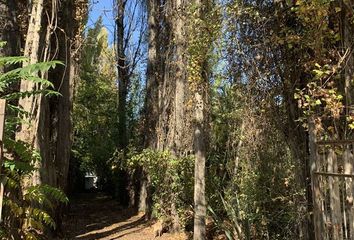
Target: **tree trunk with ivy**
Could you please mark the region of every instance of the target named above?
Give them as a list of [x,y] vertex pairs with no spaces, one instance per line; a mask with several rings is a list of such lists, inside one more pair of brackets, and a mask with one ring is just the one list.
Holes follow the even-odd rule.
[[[194,94],[193,104],[194,106],[194,147],[195,159],[194,182],[194,223],[193,240],[202,240],[206,239],[206,216],[207,212],[206,207],[206,156],[207,152],[206,147],[206,141],[207,137],[206,133],[207,125],[207,99],[209,90],[208,87],[209,61],[208,56],[213,39],[213,31],[206,31],[206,27],[212,19],[209,19],[208,12],[213,10],[212,8],[213,4],[209,1],[195,0],[196,11],[192,15],[189,40],[189,77],[190,87]],[[195,27],[200,24],[200,27]]]
[[[57,14],[58,20],[58,27],[55,34],[51,40],[54,48],[57,37],[59,40],[59,44],[56,58],[65,64],[65,66],[56,66],[58,67],[49,73],[49,78],[53,83],[55,88],[61,95],[46,99],[45,107],[46,113],[46,121],[41,132],[47,132],[47,141],[52,142],[48,157],[44,163],[50,170],[46,183],[59,188],[66,192],[68,188],[68,181],[69,165],[72,142],[72,123],[71,114],[73,107],[73,97],[76,78],[78,74],[78,64],[77,60],[80,56],[80,48],[84,26],[85,15],[87,14],[88,4],[86,0],[66,0],[60,2],[60,9]],[[56,232],[60,233],[62,230],[62,217],[64,206],[59,204],[55,212],[55,216],[57,224]],[[52,126],[49,131],[48,126]],[[44,144],[43,148],[47,150]]]
[[159,117],[156,131],[157,133],[157,149],[171,151],[175,156],[179,157],[187,154],[192,151],[193,134],[190,130],[190,119],[188,115],[187,101],[189,98],[189,91],[187,81],[187,53],[186,51],[187,41],[185,37],[186,32],[184,27],[187,23],[186,15],[186,11],[188,4],[180,0],[170,0],[163,10],[160,15],[160,23],[164,26],[162,31],[159,36],[162,40],[161,43],[162,49],[159,55],[161,65],[160,74],[158,104]]
[[[184,26],[186,25],[186,10],[187,4],[180,0],[169,0],[161,10],[157,1],[148,1],[149,42],[148,57],[147,80],[147,96],[145,104],[145,118],[146,146],[158,151],[169,151],[176,157],[181,157],[189,154],[192,150],[193,135],[190,129],[191,123],[188,114],[187,102],[189,93],[187,81],[187,74],[186,43]],[[181,230],[180,221],[176,203],[178,196],[175,194],[171,194],[170,199],[169,213],[173,222],[172,231],[177,232]],[[149,193],[149,191],[144,190],[143,193]],[[147,183],[143,182],[143,186]],[[143,199],[149,199],[149,195],[148,197]]]
[[[29,117],[22,125],[20,130],[16,135],[16,139],[27,143],[40,153],[42,161],[35,164],[41,170],[35,171],[30,178],[25,180],[25,187],[28,186],[42,184],[48,184],[66,191],[67,187],[67,180],[71,147],[71,116],[73,92],[77,66],[76,60],[78,57],[80,41],[87,8],[87,2],[80,0],[73,1],[69,0],[61,1],[53,0],[49,2],[45,2],[42,0],[33,1],[26,40],[25,55],[29,57],[29,62],[23,65],[54,59],[61,61],[64,65],[57,65],[56,68],[46,73],[42,73],[42,76],[49,79],[53,83],[54,89],[61,95],[48,97],[41,95],[33,95],[20,99],[19,104],[24,110],[30,113]],[[41,90],[41,86],[37,83],[22,80],[20,90],[21,92]],[[55,206],[55,216],[57,223],[57,231],[61,231],[61,218],[63,206]],[[42,18],[45,11],[47,14],[47,18]]]
[[[158,69],[159,64],[158,57],[159,50],[158,48],[159,40],[158,35],[159,37],[159,4],[153,0],[147,1],[148,23],[148,53],[147,71],[146,94],[144,110],[144,147],[155,149],[157,145],[157,139],[156,130],[158,119],[158,97],[159,79],[160,75]],[[151,193],[149,177],[144,169],[141,169],[141,175],[139,198],[139,211],[145,212],[147,217],[149,218],[151,211]]]

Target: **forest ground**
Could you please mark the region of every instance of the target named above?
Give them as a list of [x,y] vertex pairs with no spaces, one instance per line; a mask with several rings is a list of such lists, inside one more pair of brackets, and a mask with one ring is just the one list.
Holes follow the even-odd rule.
[[131,210],[122,207],[114,200],[112,198],[100,193],[83,193],[70,200],[70,206],[63,223],[64,237],[63,239],[98,240],[111,240],[115,239],[130,240],[148,240],[152,239],[167,240],[183,240],[187,239],[186,234],[180,234],[176,235],[165,233],[160,237],[155,238],[153,229],[152,222],[147,222],[142,214],[134,214]]

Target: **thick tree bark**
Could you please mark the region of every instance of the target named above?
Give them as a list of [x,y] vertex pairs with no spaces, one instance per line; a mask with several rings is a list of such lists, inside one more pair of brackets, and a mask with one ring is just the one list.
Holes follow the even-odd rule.
[[117,3],[118,12],[116,21],[117,29],[117,53],[118,83],[119,83],[118,90],[118,136],[118,150],[124,150],[128,144],[127,133],[127,121],[126,104],[128,91],[129,77],[129,67],[127,63],[127,58],[125,52],[125,36],[124,32],[125,28],[124,24],[126,0],[118,0]]
[[[185,18],[187,3],[181,0],[168,0],[161,9],[159,2],[149,0],[148,5],[149,44],[148,53],[147,84],[147,93],[145,105],[145,146],[160,151],[165,150],[169,151],[178,158],[192,152],[193,140],[193,134],[191,130],[191,124],[190,120],[187,116],[188,111],[186,103],[189,93],[187,81],[187,76],[186,41],[184,29],[186,22]],[[173,220],[172,231],[180,231],[180,221],[175,202],[171,202],[170,213]],[[173,199],[177,199],[177,196],[169,196]],[[141,186],[148,186],[144,181]],[[145,182],[149,178],[144,178]],[[143,190],[144,193],[149,191]]]
[[320,240],[325,232],[323,228],[323,221],[321,212],[321,190],[319,185],[319,181],[318,177],[314,173],[319,170],[319,159],[317,146],[316,142],[317,134],[315,123],[315,120],[313,116],[311,116],[308,121],[309,127],[308,126],[309,136],[309,158],[310,156],[309,166],[311,173],[311,188],[313,195],[313,215],[314,229],[315,239]]
[[[68,179],[72,141],[72,124],[71,113],[73,106],[73,102],[74,86],[77,74],[78,74],[77,59],[79,59],[79,49],[83,27],[82,22],[87,10],[87,1],[82,1],[65,0],[63,1],[53,1],[52,9],[53,19],[57,18],[56,25],[49,29],[56,33],[48,32],[49,36],[48,55],[54,57],[65,64],[64,66],[58,66],[49,72],[48,77],[50,81],[54,84],[54,89],[60,93],[60,96],[54,96],[44,99],[42,103],[44,109],[43,120],[41,126],[41,131],[43,138],[41,147],[41,151],[43,158],[43,169],[42,174],[43,182],[59,188],[67,193],[68,187]],[[63,230],[61,224],[64,205],[58,205],[55,210],[55,218],[57,225],[56,232],[59,233]]]
[[[26,180],[25,184],[30,185],[34,185],[43,183],[66,190],[71,146],[71,119],[70,115],[72,107],[73,85],[76,72],[76,63],[78,43],[82,29],[81,24],[87,7],[85,1],[75,1],[69,0],[61,1],[53,0],[44,6],[44,0],[37,0],[32,2],[32,10],[26,39],[25,54],[30,59],[29,64],[45,61],[49,58],[59,60],[65,64],[65,66],[59,66],[44,75],[54,84],[54,89],[62,95],[58,96],[45,97],[41,95],[34,95],[20,100],[19,105],[23,107],[25,111],[30,113],[30,118],[25,120],[31,124],[22,124],[21,130],[16,135],[16,139],[23,141],[29,144],[41,154],[42,161],[36,165],[42,170],[35,172],[31,178]],[[41,86],[32,82],[21,81],[21,91],[27,91],[40,90]],[[60,232],[61,206],[56,206],[56,212],[57,230]],[[42,19],[42,15],[45,10],[48,14],[48,18]],[[43,54],[45,59],[39,58],[39,54]]]
[[187,70],[186,72],[187,62],[186,41],[184,27],[186,24],[185,12],[187,7],[186,2],[179,0],[169,0],[160,16],[160,21],[164,26],[162,31],[158,37],[164,39],[159,44],[162,50],[158,55],[161,67],[159,86],[158,109],[159,115],[157,127],[157,149],[162,150],[168,150],[178,157],[192,151],[193,136],[192,131],[190,131],[190,118],[186,118],[187,112],[186,98],[188,99]]
[[[148,52],[147,75],[146,88],[145,111],[144,141],[144,147],[155,149],[157,148],[157,134],[156,134],[158,118],[158,91],[159,85],[158,56],[158,42],[159,28],[158,17],[159,5],[157,1],[153,0],[147,1],[148,13]],[[143,168],[140,184],[139,211],[145,212],[147,218],[150,218],[151,212],[151,202],[150,198],[151,193],[149,177],[145,172]]]
[[77,64],[76,60],[78,57],[76,53],[79,44],[76,38],[80,33],[80,23],[75,19],[77,10],[78,12],[83,6],[77,5],[77,2],[71,0],[61,1],[61,10],[58,15],[60,26],[65,31],[63,32],[58,29],[57,36],[59,37],[60,43],[57,59],[65,63],[65,67],[57,67],[57,76],[54,71],[50,78],[55,84],[55,88],[60,92],[61,96],[56,99],[51,99],[50,106],[56,104],[55,113],[52,117],[52,123],[55,123],[56,135],[56,139],[53,152],[57,177],[56,186],[64,190],[67,190],[67,182],[70,153],[72,141],[71,136],[72,132],[71,113],[73,101],[74,82],[77,75]]
[[[201,53],[203,61],[199,62],[201,71],[199,74],[201,79],[196,83],[196,88],[194,93],[195,109],[195,121],[194,144],[195,159],[194,186],[194,223],[193,240],[202,240],[206,239],[206,199],[205,195],[206,175],[205,177],[206,169],[206,105],[207,103],[206,96],[208,84],[207,83],[208,72],[207,67],[207,56],[202,54],[206,54],[208,50],[204,49]],[[209,2],[207,1],[195,0],[195,3],[198,8],[197,13],[199,18],[202,19]]]
[[[186,22],[184,8],[185,10],[186,4],[181,0],[176,0],[174,4],[173,13],[171,18],[172,20],[172,30],[174,42],[172,45],[175,50],[173,54],[174,54],[172,66],[172,72],[175,83],[174,96],[174,103],[172,107],[174,111],[170,119],[169,128],[171,132],[170,141],[167,145],[170,151],[178,157],[181,157],[191,150],[191,145],[192,133],[187,131],[189,122],[187,115],[186,97],[188,97],[187,75],[186,68],[187,64],[186,59],[186,41],[184,31],[184,26]],[[178,232],[181,230],[180,221],[176,205],[173,201],[171,204],[171,213],[173,221],[172,232]],[[174,194],[171,199],[177,199],[178,195]]]
[[[331,212],[333,240],[339,240],[343,237],[342,222],[341,206],[340,201],[340,179],[337,177],[329,177],[328,183],[329,183],[330,205]],[[335,151],[331,149],[327,157],[328,167],[327,169],[329,173],[337,173],[338,171],[338,160]]]
[[352,85],[354,80],[353,81],[354,75],[354,55],[353,46],[354,42],[353,38],[354,30],[354,25],[351,19],[354,12],[353,8],[354,4],[352,1],[346,0],[340,0],[341,12],[341,25],[342,42],[343,52],[347,52],[347,59],[346,63],[344,67],[344,82],[345,90],[346,106],[352,106],[352,98],[354,94]]
[[[38,130],[41,112],[42,111],[41,107],[42,95],[31,95],[31,96],[23,98],[19,100],[19,104],[23,109],[25,111],[29,113],[29,117],[25,119],[24,123],[22,125],[20,131],[16,135],[16,139],[22,141],[31,145],[34,149],[38,150],[40,149],[40,145],[38,137],[39,136]],[[43,0],[37,0],[32,3],[32,8],[31,13],[25,45],[24,56],[28,57],[29,61],[23,64],[25,66],[29,64],[37,63],[39,59],[41,28],[43,9]],[[30,91],[39,90],[40,88],[39,84],[33,82],[25,81],[21,81],[20,90],[22,92]],[[36,185],[41,183],[41,179],[39,171],[35,171],[35,172],[31,178],[25,181],[25,184]],[[40,167],[41,163],[37,163],[37,167]]]
[[195,114],[196,124],[194,136],[195,138],[195,168],[194,201],[194,209],[195,213],[194,222],[194,231],[193,240],[204,240],[206,236],[205,222],[206,214],[205,184],[205,166],[206,162],[205,125],[205,118],[204,114],[205,108],[205,96],[203,96],[203,86],[201,86],[195,94],[196,107]]
[[150,0],[147,2],[148,8],[148,52],[147,75],[146,88],[145,113],[145,136],[144,143],[145,147],[155,148],[157,147],[157,143],[156,128],[158,116],[158,92],[159,84],[158,79],[159,75],[158,66],[159,63],[157,53],[158,55],[158,30],[159,26],[158,19],[158,5],[157,1]]

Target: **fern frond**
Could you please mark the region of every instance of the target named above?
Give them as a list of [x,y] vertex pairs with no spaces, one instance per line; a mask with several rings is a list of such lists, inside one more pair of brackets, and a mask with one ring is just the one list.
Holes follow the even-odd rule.
[[[33,147],[29,144],[22,141],[18,140],[17,141],[9,138],[4,139],[4,144],[6,145],[7,149],[11,150],[13,152],[21,158],[22,162],[29,163],[32,165],[32,163],[36,162],[41,161],[41,158],[39,153],[33,149]],[[26,168],[25,169],[21,169],[25,171],[28,169]],[[32,169],[32,171],[34,170],[36,169]]]
[[37,186],[33,186],[26,189],[26,192],[23,197],[24,197],[24,200],[32,203],[36,203],[41,205],[42,206],[48,207],[52,209],[53,209],[53,206],[51,202],[48,198],[46,194],[44,193],[40,187],[40,185],[35,185]]
[[29,75],[33,74],[37,74],[42,72],[46,72],[50,70],[50,69],[54,69],[57,65],[64,65],[62,62],[58,61],[49,61],[47,62],[42,62],[36,63],[20,68],[20,73],[23,74],[29,74]]
[[5,196],[4,197],[4,203],[3,201],[4,206],[8,207],[13,215],[17,217],[19,217],[24,213],[24,209],[14,201],[9,198]]
[[[17,92],[9,94],[7,94],[4,98],[8,100],[13,100],[17,99],[26,98],[34,95],[38,95],[42,94],[46,96],[46,97],[51,96],[62,96],[59,92],[51,90],[45,89],[40,90],[28,91]],[[1,90],[1,86],[0,88]]]
[[0,65],[12,65],[22,63],[28,61],[28,58],[23,56],[9,56],[7,57],[1,57],[0,60]]
[[45,185],[39,185],[39,187],[43,193],[47,195],[49,197],[58,202],[63,203],[68,203],[69,201],[69,200],[65,194],[64,192],[57,188],[51,187],[53,186]]
[[54,219],[46,212],[44,210],[37,208],[28,207],[26,210],[27,216],[28,218],[32,218],[39,221],[44,223],[46,225],[54,229],[56,227]]
[[7,188],[14,189],[19,189],[20,186],[19,185],[18,181],[14,180],[14,179],[9,177],[5,177],[5,179],[6,183],[5,183]]
[[34,83],[41,84],[42,87],[45,88],[49,87],[54,88],[54,84],[48,80],[40,77],[34,76],[24,75],[20,75],[20,76],[22,79],[27,80]]
[[42,223],[39,221],[35,219],[31,218],[30,218],[28,222],[29,227],[30,227],[37,230],[42,231],[44,231],[44,228],[43,223]]
[[35,236],[37,235],[29,231],[26,231],[24,234],[25,240],[38,240],[37,236]]
[[36,169],[33,165],[25,162],[17,161],[7,161],[4,163],[4,167],[10,169],[10,171],[15,171],[13,170],[20,171],[24,174],[28,174]]

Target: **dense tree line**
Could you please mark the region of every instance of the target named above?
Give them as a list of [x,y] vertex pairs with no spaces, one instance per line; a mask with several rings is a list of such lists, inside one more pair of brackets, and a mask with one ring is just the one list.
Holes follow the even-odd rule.
[[[114,45],[109,44],[107,31],[100,18],[92,28],[86,29],[89,3],[81,0],[4,1],[0,2],[1,41],[8,42],[2,47],[0,64],[4,85],[1,95],[9,100],[8,115],[15,119],[7,122],[7,140],[4,169],[9,180],[5,188],[5,220],[2,227],[23,230],[6,232],[11,237],[47,234],[42,226],[56,222],[58,233],[66,199],[61,191],[71,194],[82,188],[82,180],[84,172],[95,172],[99,177],[101,187],[125,205],[145,213],[146,219],[160,219],[170,232],[191,231],[196,240],[223,236],[229,239],[344,239],[353,237],[352,194],[353,154],[350,144],[354,120],[352,106],[354,63],[353,57],[354,3],[350,0],[229,0],[225,1],[203,0],[186,1],[180,0],[115,0],[113,9],[115,20]],[[15,219],[10,216],[19,207],[38,208],[29,201],[23,201],[34,186],[44,186],[33,198],[54,198],[55,205],[53,213],[42,205],[40,214],[25,215],[20,211],[21,218]],[[31,69],[27,71],[16,71],[12,82],[8,76],[12,69]],[[11,179],[15,179],[19,186],[11,189]],[[27,155],[41,156],[36,162]],[[20,163],[27,161],[28,166],[25,171]],[[324,174],[348,174],[341,181],[339,175]],[[5,58],[20,55],[25,58]]]

